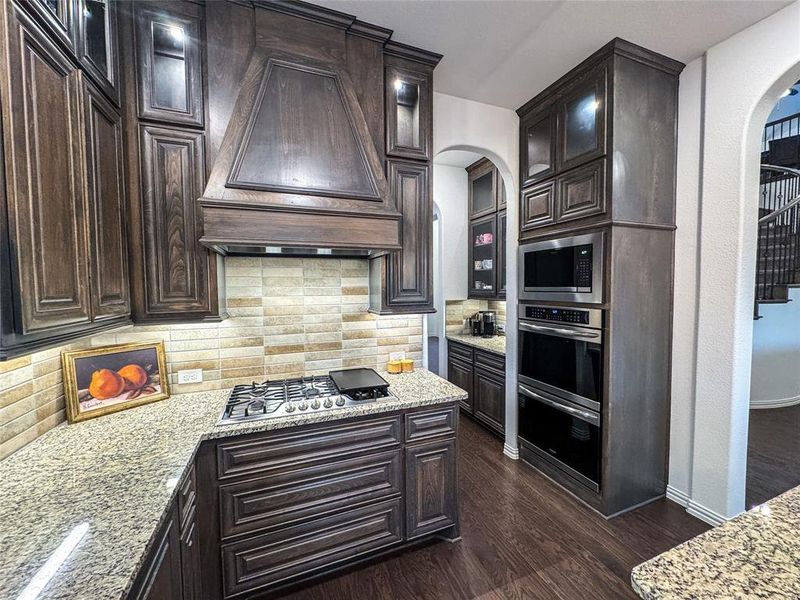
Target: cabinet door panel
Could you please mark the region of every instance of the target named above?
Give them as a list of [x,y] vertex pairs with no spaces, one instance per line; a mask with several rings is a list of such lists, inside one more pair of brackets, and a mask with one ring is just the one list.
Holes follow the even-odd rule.
[[86,236],[86,219],[81,158],[80,109],[80,75],[65,55],[12,3],[7,6],[9,22],[9,74],[2,102],[10,108],[4,114],[9,220],[12,231],[12,244],[16,246],[22,333],[32,333],[58,326],[88,323],[91,318],[89,302]]
[[410,540],[451,526],[457,522],[456,477],[456,439],[445,440],[406,448],[406,537]]
[[521,150],[522,160],[521,164],[523,186],[547,178],[555,173],[555,127],[556,119],[551,110],[547,110],[546,112],[529,117],[521,126]]
[[201,312],[210,310],[210,297],[207,250],[198,243],[202,225],[196,200],[202,193],[204,180],[204,137],[202,133],[182,130],[144,126],[140,128],[141,142],[143,219],[145,235],[146,291],[148,314],[174,315],[176,311]]
[[469,218],[476,218],[490,214],[496,210],[497,206],[497,183],[496,170],[491,162],[485,159],[476,169],[469,171],[469,189],[468,193],[469,207]]
[[469,260],[469,283],[468,298],[496,298],[497,290],[497,222],[495,213],[485,217],[471,221],[469,232],[470,237]]
[[500,433],[504,433],[505,413],[505,382],[503,377],[480,368],[476,368],[474,380],[474,416],[494,430]]
[[21,0],[20,3],[29,14],[33,15],[43,23],[45,29],[52,38],[56,40],[71,52],[75,51],[76,34],[75,3],[71,0]]
[[78,0],[76,14],[78,23],[77,32],[77,50],[81,64],[88,74],[116,105],[120,104],[119,73],[117,38],[117,2],[108,0]]
[[498,298],[503,299],[506,297],[507,282],[506,263],[506,258],[507,254],[506,250],[507,230],[507,212],[504,210],[498,213],[497,218],[498,243],[497,252],[498,259],[497,262]]
[[553,181],[549,181],[524,190],[522,191],[521,214],[521,232],[538,227],[555,223],[555,185]]
[[388,286],[387,297],[389,306],[410,305],[426,308],[432,306],[432,210],[429,191],[429,166],[415,163],[389,160],[388,169],[391,194],[395,200],[398,211],[402,214],[401,237],[403,250],[390,254],[388,265]]
[[432,151],[432,72],[411,68],[402,60],[387,56],[385,81],[386,89],[386,155],[408,158],[430,160]]
[[182,588],[181,541],[179,533],[179,526],[173,509],[165,526],[158,534],[154,547],[144,564],[129,596],[133,600],[182,600]]
[[135,37],[139,112],[139,118],[160,120],[179,124],[203,126],[203,96],[199,7],[184,3],[170,3],[166,5],[144,3],[137,5]]
[[558,194],[557,218],[559,222],[605,213],[606,208],[606,200],[605,179],[606,161],[603,159],[577,169],[557,178]]
[[94,86],[85,81],[84,90],[87,186],[90,221],[90,264],[92,276],[91,296],[95,320],[130,314],[130,309],[127,243],[125,220],[125,206],[121,118],[113,107]]
[[559,172],[578,166],[605,154],[606,140],[606,69],[602,69],[599,73],[578,83],[560,105],[559,126]]
[[473,413],[473,369],[472,365],[458,360],[449,354],[448,359],[448,380],[468,393],[468,399],[460,401],[460,406],[461,410],[469,414]]

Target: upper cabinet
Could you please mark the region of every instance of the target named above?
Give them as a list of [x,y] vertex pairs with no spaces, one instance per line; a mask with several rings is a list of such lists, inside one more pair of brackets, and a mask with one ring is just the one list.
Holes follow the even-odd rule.
[[487,158],[483,158],[466,168],[468,177],[468,206],[470,223],[468,257],[469,268],[468,291],[468,298],[484,298],[505,299],[506,287],[505,265],[506,261],[506,208],[505,188],[501,175],[493,163]]
[[25,12],[32,16],[40,23],[44,33],[63,47],[68,53],[75,54],[77,34],[76,12],[77,6],[75,0],[19,0],[19,4]]
[[665,225],[674,225],[674,212],[671,203],[658,201],[672,193],[674,184],[675,122],[677,111],[677,78],[683,64],[620,39],[615,39],[519,109],[520,123],[520,224],[521,238],[528,238],[569,226],[598,224],[611,221]]
[[201,9],[197,5],[174,1],[162,3],[137,3],[135,10],[136,85],[138,92],[138,118],[202,127],[204,121],[203,106],[203,87],[201,39]]
[[77,21],[77,51],[82,66],[86,72],[111,100],[119,107],[120,101],[120,79],[117,46],[117,2],[110,0],[78,0]]
[[10,2],[2,4],[7,28],[0,52],[10,71],[0,86],[0,103],[9,109],[3,112],[3,136],[5,179],[4,193],[0,199],[0,213],[7,215],[7,220],[0,219],[0,278],[0,358],[17,355],[129,321],[129,289],[127,275],[127,243],[123,226],[125,205],[120,117],[114,106],[87,78],[53,33],[34,20],[35,15]]
[[402,60],[390,55],[386,57],[386,142],[387,154],[391,156],[425,160],[430,160],[432,151],[432,69],[415,68]]

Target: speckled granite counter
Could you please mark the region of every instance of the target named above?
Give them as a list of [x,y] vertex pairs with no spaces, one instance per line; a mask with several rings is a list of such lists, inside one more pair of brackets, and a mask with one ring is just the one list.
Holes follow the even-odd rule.
[[474,347],[479,349],[493,352],[505,356],[505,350],[506,336],[496,336],[489,338],[485,338],[478,336],[474,336],[467,334],[447,334],[446,338],[450,340]]
[[[58,569],[37,597],[41,599],[117,599],[125,596],[150,545],[150,539],[163,520],[182,476],[186,473],[202,440],[442,403],[467,397],[464,391],[429,372],[420,369],[413,374],[384,375],[396,399],[333,411],[220,427],[215,425],[229,392],[225,390],[175,396],[167,400],[77,424],[59,426],[0,463],[0,598],[17,598],[24,589],[35,584],[48,558]],[[75,543],[72,552],[56,551],[67,540]]]
[[645,600],[695,600],[748,599],[795,600],[800,597],[800,487],[782,495],[634,568],[631,577],[634,590]]

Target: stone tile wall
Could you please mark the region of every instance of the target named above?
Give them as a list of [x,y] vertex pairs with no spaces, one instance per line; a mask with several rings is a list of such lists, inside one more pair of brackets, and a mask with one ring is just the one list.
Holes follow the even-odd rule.
[[[65,419],[60,351],[140,341],[164,341],[172,393],[227,388],[239,383],[325,373],[332,369],[363,366],[382,369],[392,352],[401,352],[420,363],[422,358],[422,316],[378,316],[368,313],[368,260],[355,259],[246,258],[226,258],[227,305],[230,318],[220,323],[209,323],[129,327],[23,357],[0,363],[0,460]],[[202,368],[204,381],[200,384],[177,385],[177,370]]]
[[470,299],[472,300],[446,300],[445,307],[445,327],[446,333],[462,333],[465,329],[464,321],[473,315],[478,311],[489,310],[496,311],[498,323],[505,324],[506,318],[506,301],[482,300]]

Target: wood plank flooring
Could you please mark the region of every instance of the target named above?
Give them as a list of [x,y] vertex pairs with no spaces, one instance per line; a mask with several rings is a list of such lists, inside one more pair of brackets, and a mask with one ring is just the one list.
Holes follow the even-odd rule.
[[800,485],[800,409],[800,405],[791,407],[774,409],[750,410],[746,490],[746,505],[748,509]]
[[451,599],[600,600],[638,598],[630,589],[629,578],[632,567],[708,529],[707,525],[687,514],[679,505],[662,500],[607,522],[532,468],[502,456],[502,443],[464,416],[460,425],[459,477],[461,494],[461,541],[456,543],[436,542],[327,579],[284,597],[295,600],[380,599]]

